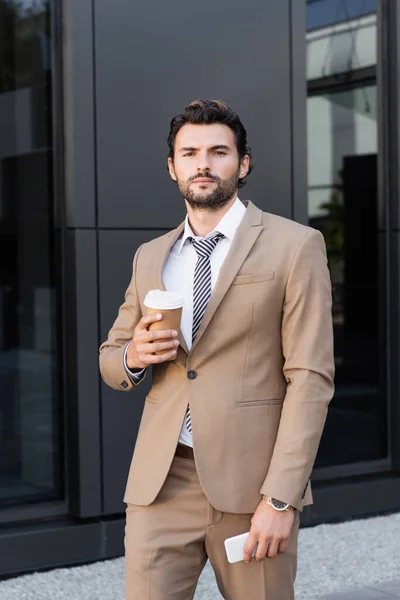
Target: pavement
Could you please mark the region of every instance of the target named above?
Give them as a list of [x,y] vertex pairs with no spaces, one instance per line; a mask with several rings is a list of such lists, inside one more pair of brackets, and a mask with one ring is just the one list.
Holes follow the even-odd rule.
[[362,589],[354,590],[350,590],[342,593],[326,595],[320,599],[322,600],[391,600],[400,599],[400,578],[399,580],[379,585],[366,587]]
[[[321,525],[300,530],[298,572],[296,582],[296,600],[391,600],[400,599],[400,513],[391,515],[336,524]],[[124,600],[124,560],[120,558],[79,567],[58,569],[44,573],[37,573],[0,582],[0,600]],[[221,600],[211,567],[208,563],[201,576],[194,600]]]

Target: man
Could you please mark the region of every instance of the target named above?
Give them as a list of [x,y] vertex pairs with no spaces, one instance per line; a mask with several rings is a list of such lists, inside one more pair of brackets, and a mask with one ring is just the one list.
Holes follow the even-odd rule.
[[[231,600],[292,600],[296,568],[299,513],[312,499],[309,481],[333,390],[333,352],[330,281],[322,235],[313,229],[262,211],[249,201],[241,202],[236,195],[252,168],[246,132],[238,116],[223,102],[196,100],[170,122],[168,169],[186,203],[187,217],[175,230],[140,247],[134,257],[132,278],[116,320],[100,350],[100,368],[104,381],[114,389],[130,391],[140,384],[152,364],[152,388],[147,396],[126,489],[126,591],[128,600],[187,600],[192,599],[200,573],[209,557],[222,597]],[[145,316],[144,298],[151,288],[182,293],[185,301],[180,332],[165,330],[149,331],[149,326],[163,315]],[[223,540],[250,531],[242,562],[228,563]]]

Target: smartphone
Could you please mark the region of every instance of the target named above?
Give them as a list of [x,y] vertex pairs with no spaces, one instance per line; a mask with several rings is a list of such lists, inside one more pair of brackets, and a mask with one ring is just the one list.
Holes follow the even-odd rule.
[[[244,560],[244,549],[250,532],[242,534],[226,539],[224,543],[226,551],[228,562],[233,564],[234,563]],[[256,553],[257,549],[258,543],[257,543],[253,552],[252,556],[254,557]]]

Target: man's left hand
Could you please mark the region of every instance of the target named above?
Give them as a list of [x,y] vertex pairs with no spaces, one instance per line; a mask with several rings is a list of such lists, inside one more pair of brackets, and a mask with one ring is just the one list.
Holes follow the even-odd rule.
[[261,501],[252,518],[249,538],[245,546],[244,559],[248,564],[251,561],[253,552],[258,541],[257,551],[255,557],[257,561],[262,560],[267,557],[272,558],[286,550],[295,515],[295,511],[293,510],[278,512],[264,500]]

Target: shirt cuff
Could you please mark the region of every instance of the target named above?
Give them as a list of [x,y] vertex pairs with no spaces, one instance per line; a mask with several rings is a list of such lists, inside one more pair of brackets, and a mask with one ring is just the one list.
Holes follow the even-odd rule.
[[126,359],[127,353],[128,348],[131,342],[129,342],[125,347],[123,359],[124,363],[124,367],[127,374],[130,378],[133,384],[138,385],[136,384],[140,383],[144,376],[146,371],[146,367],[140,371],[134,372],[129,369],[127,365]]

